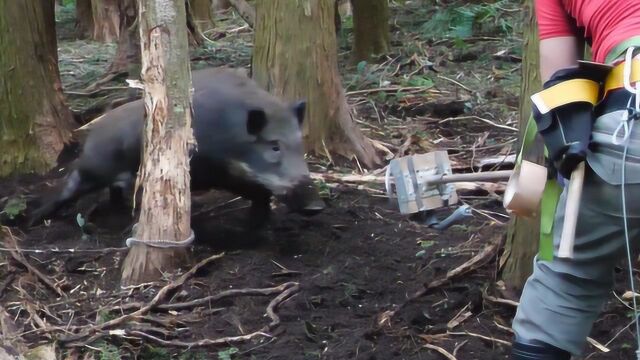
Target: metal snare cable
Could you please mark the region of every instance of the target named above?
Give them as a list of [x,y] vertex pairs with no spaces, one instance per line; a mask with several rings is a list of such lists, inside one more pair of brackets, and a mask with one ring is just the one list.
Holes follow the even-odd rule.
[[[629,99],[626,110],[621,119],[626,133],[623,139],[624,147],[622,159],[621,180],[621,194],[625,240],[629,272],[629,277],[632,294],[634,313],[634,317],[636,328],[636,340],[637,344],[636,353],[636,358],[640,360],[640,324],[636,296],[633,273],[633,268],[631,250],[628,228],[628,223],[626,207],[625,180],[626,159],[630,136],[634,124],[635,118],[640,110],[640,83],[635,84],[635,88],[631,87],[630,81],[631,77],[631,65],[634,48],[630,47],[625,55],[624,78],[624,88],[632,94]],[[631,101],[635,95],[635,104],[633,116],[629,116]],[[614,132],[613,144],[616,144],[616,136]]]

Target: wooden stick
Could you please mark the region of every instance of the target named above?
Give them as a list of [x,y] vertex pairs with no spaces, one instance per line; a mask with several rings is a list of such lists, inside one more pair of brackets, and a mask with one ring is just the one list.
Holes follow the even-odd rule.
[[442,175],[438,175],[434,176],[432,181],[431,179],[427,181],[429,185],[434,185],[438,184],[455,182],[472,181],[493,181],[508,180],[511,176],[513,172],[512,170],[504,170],[500,171],[491,171],[475,173],[460,174]]
[[563,228],[558,253],[558,258],[573,258],[573,249],[575,241],[575,234],[583,186],[585,167],[584,162],[581,162],[572,173],[568,188]]

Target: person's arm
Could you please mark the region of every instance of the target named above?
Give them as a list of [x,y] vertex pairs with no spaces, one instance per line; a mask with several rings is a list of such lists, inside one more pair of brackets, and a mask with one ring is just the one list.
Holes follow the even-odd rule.
[[558,70],[576,65],[578,60],[582,59],[583,55],[580,51],[583,45],[574,22],[564,8],[562,4],[562,0],[535,0],[534,3],[539,35],[540,69],[542,81],[545,82]]
[[582,55],[579,51],[580,48],[578,38],[574,36],[564,36],[560,37],[554,37],[540,40],[540,67],[541,77],[543,82],[547,81],[556,71],[576,65],[578,60],[582,59]]

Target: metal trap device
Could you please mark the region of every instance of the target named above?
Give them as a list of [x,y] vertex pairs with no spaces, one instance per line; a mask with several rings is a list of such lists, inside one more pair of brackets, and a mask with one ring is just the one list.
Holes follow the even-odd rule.
[[387,169],[385,180],[387,196],[391,199],[396,197],[401,214],[413,214],[421,212],[426,212],[458,203],[458,197],[454,183],[465,181],[491,181],[508,180],[512,174],[512,170],[461,174],[453,174],[447,152],[443,151],[434,151],[429,153],[407,156],[391,160]]

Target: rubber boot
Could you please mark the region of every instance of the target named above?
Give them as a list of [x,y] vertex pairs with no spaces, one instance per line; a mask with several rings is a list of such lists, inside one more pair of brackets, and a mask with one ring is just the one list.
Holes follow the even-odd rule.
[[533,344],[514,341],[512,345],[512,351],[510,359],[513,360],[571,360],[571,355],[569,352],[548,344],[539,343]]

